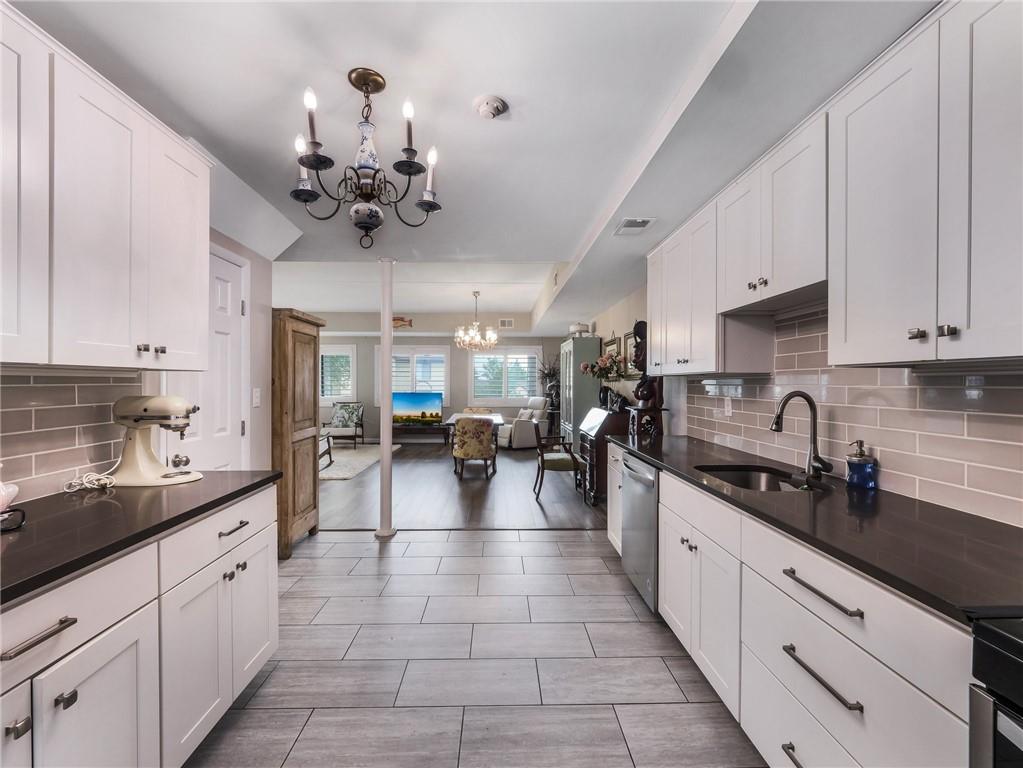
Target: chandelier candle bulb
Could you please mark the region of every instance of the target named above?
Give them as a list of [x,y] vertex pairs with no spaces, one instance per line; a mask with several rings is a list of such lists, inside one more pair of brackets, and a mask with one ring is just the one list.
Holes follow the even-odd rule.
[[414,108],[412,103],[410,100],[406,100],[403,105],[402,114],[406,121],[406,147],[410,149],[414,147],[413,143],[412,122],[414,115]]
[[303,102],[307,110],[309,131],[309,142],[317,142],[315,126],[315,112],[317,105],[317,100],[314,92],[311,87],[307,87],[304,93]]
[[[294,147],[299,157],[307,154],[307,146],[304,138],[300,133],[295,137]],[[308,179],[308,172],[306,168],[299,163],[300,174],[299,178],[303,180]]]
[[434,176],[435,166],[437,162],[437,150],[435,146],[432,146],[428,152],[427,156],[428,170],[426,184],[426,191],[430,192],[434,192]]

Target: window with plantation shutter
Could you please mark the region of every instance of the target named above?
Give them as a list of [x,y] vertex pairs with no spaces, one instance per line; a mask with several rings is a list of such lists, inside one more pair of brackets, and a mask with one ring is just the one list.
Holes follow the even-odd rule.
[[500,349],[472,354],[470,369],[470,399],[472,405],[516,406],[524,404],[528,398],[540,395],[538,368],[541,352],[540,348],[517,348],[513,349]]
[[[444,397],[443,402],[446,407],[449,403],[449,347],[428,347],[394,346],[392,350],[392,392],[441,392]],[[375,380],[374,403],[380,405],[379,381]],[[379,371],[379,345],[375,349],[375,371]]]
[[351,402],[356,400],[356,347],[352,345],[322,345],[320,350],[319,393],[321,404],[329,405],[335,402]]

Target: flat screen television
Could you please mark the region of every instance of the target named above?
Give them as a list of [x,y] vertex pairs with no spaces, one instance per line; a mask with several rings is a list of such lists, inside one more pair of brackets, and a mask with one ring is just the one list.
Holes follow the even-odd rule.
[[392,401],[393,413],[392,418],[393,424],[416,425],[434,425],[442,423],[443,393],[425,392],[415,393],[392,393]]

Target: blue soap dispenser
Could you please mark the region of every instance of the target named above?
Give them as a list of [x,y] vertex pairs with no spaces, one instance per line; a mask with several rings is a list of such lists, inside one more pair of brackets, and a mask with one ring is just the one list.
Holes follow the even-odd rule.
[[863,440],[857,439],[848,444],[857,446],[855,451],[846,456],[848,466],[847,485],[851,487],[872,490],[877,488],[877,477],[878,463],[876,458],[866,454]]

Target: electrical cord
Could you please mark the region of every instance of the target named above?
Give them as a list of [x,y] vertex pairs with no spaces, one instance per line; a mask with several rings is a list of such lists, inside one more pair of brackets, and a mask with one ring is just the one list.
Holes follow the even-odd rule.
[[117,480],[110,474],[118,467],[116,465],[104,473],[98,473],[88,472],[67,482],[63,487],[64,492],[73,492],[84,489],[104,489],[115,485]]

